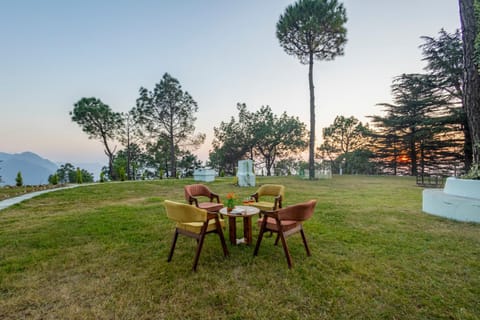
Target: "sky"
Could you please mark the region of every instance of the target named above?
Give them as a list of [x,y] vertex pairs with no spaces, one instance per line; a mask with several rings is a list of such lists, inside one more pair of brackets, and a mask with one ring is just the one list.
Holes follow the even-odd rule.
[[[217,0],[89,0],[75,1],[53,0],[0,0],[0,152],[15,153],[30,151],[55,162],[107,163],[100,141],[91,140],[69,116],[74,104],[83,97],[97,97],[117,112],[127,112],[134,106],[141,86],[152,90],[166,72],[175,77],[198,104],[196,132],[206,133],[206,142],[194,153],[203,161],[207,160],[213,137],[213,128],[237,115],[236,103],[246,103],[250,112],[268,104],[277,115],[286,112],[309,125],[308,67],[283,51],[275,34],[276,23],[286,7],[295,1],[279,0],[245,0],[239,1]],[[423,42],[420,36],[437,36],[441,28],[453,33],[459,27],[458,0],[344,0],[348,21],[345,54],[332,61],[314,61],[314,78],[316,105],[316,142],[321,144],[321,129],[332,124],[337,115],[353,116],[366,123],[369,116],[383,113],[378,103],[391,102],[390,88],[393,78],[402,74],[422,72],[424,65],[419,47]]]

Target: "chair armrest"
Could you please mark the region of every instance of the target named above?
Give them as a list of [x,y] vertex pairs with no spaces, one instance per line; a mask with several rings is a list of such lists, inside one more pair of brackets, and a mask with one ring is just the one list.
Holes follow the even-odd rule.
[[262,213],[263,215],[268,217],[275,218],[275,219],[279,217],[278,212],[278,210],[273,210],[271,211],[261,211],[261,215]]
[[258,202],[258,197],[259,199],[258,193],[257,193],[250,195],[250,198],[252,198],[256,201],[254,202]]
[[210,202],[213,202],[213,199],[216,199],[217,203],[220,203],[219,195],[215,193],[212,192],[210,195]]
[[194,197],[190,196],[189,199],[189,203],[190,205],[195,204],[196,207],[198,207],[198,199]]

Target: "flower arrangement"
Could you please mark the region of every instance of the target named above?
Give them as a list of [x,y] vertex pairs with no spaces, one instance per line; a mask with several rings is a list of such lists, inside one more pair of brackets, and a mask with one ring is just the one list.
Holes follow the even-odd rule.
[[233,210],[235,206],[235,194],[233,192],[227,193],[226,199],[227,197],[226,206],[228,210],[229,211]]

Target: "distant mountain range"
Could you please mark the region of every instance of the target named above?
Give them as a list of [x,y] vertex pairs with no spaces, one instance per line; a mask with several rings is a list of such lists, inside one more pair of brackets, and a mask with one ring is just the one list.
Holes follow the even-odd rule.
[[[15,185],[18,172],[21,172],[24,185],[35,185],[48,184],[48,177],[57,171],[59,165],[32,152],[26,152],[15,154],[11,154],[0,152],[0,175],[1,179],[0,186],[7,185]],[[88,164],[76,164],[72,163],[75,167],[79,167],[86,170],[94,175],[94,180],[98,179],[102,166],[101,164],[92,163]]]

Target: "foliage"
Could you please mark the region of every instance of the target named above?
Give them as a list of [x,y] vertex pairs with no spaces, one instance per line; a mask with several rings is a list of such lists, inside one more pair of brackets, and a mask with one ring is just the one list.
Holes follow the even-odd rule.
[[238,122],[232,117],[229,123],[222,122],[219,127],[214,128],[215,136],[213,143],[214,151],[210,156],[210,164],[217,165],[218,170],[229,169],[231,173],[237,162],[248,157],[257,159],[256,163],[265,167],[268,176],[272,174],[271,170],[274,166],[277,160],[287,158],[294,154],[298,154],[306,148],[307,133],[305,125],[296,117],[288,116],[285,112],[279,116],[273,113],[269,106],[263,106],[255,112],[248,111],[246,104],[238,104],[237,108],[239,112]]
[[[346,156],[358,150],[366,149],[369,145],[371,133],[368,124],[364,125],[356,118],[352,116],[347,118],[343,116],[337,116],[335,119],[333,124],[323,129],[323,143],[317,150],[323,155],[322,158],[328,157],[331,162],[336,164],[337,169],[340,163],[344,162],[344,167],[351,165],[347,162],[356,158]],[[356,172],[360,174],[364,172]],[[349,166],[353,168],[354,165]]]
[[83,98],[74,104],[74,109],[70,113],[72,121],[76,122],[89,137],[91,139],[97,139],[101,141],[105,149],[104,151],[109,160],[109,175],[114,181],[116,177],[113,168],[114,155],[116,150],[109,145],[109,141],[115,139],[116,135],[123,125],[123,120],[121,114],[113,111],[109,106],[105,104],[99,99],[93,97],[91,98]]
[[138,171],[143,165],[142,161],[145,157],[140,146],[141,142],[145,137],[145,135],[141,127],[139,110],[135,107],[127,113],[122,114],[124,126],[119,131],[119,141],[123,144],[124,148],[122,156],[126,158],[125,168],[126,166],[126,175],[128,180],[136,180]]
[[470,167],[472,160],[472,144],[469,126],[465,111],[463,107],[462,99],[463,93],[463,74],[464,70],[463,59],[462,39],[459,30],[451,34],[442,29],[436,38],[427,36],[421,37],[424,42],[420,47],[422,50],[423,59],[427,64],[425,69],[434,86],[432,94],[444,100],[448,109],[448,115],[445,119],[444,123],[449,129],[450,140],[459,140],[463,136],[463,147],[460,147],[461,141],[456,142],[459,146],[457,149],[463,149],[463,155],[460,161],[464,162],[466,170]]
[[180,160],[178,161],[177,168],[181,169],[182,176],[185,177],[193,177],[194,171],[196,169],[200,168],[202,165],[202,161],[198,159],[198,157],[190,152],[186,151],[182,156]]
[[17,188],[18,187],[24,186],[23,185],[23,178],[21,173],[20,170],[17,174],[16,178],[15,179]]
[[50,175],[48,179],[49,183],[53,185],[57,185],[59,182],[59,178],[57,173],[53,173],[55,174]]
[[194,115],[198,110],[197,104],[187,91],[183,91],[179,81],[171,76],[166,72],[159,83],[155,85],[153,91],[150,91],[145,88],[140,88],[140,96],[137,100],[137,105],[139,121],[143,124],[155,142],[160,138],[165,139],[168,144],[171,169],[171,176],[176,176],[176,165],[178,150],[197,147],[203,143],[205,138],[204,134],[193,135],[195,128],[194,123],[197,119]]
[[229,122],[221,122],[219,127],[214,127],[214,138],[212,142],[213,149],[210,153],[209,158],[209,166],[213,167],[230,174],[234,175],[234,171],[238,161],[247,157],[253,158],[253,143],[254,143],[251,131],[250,118],[251,113],[248,112],[246,104],[237,103],[238,117],[238,121],[232,116]]
[[395,78],[392,86],[393,104],[387,103],[380,103],[386,113],[386,116],[372,116],[373,122],[377,128],[376,137],[377,152],[382,158],[393,162],[394,175],[400,165],[408,165],[410,175],[416,175],[420,170],[422,174],[439,163],[440,158],[451,163],[460,157],[453,152],[456,141],[447,135],[453,130],[449,127],[451,112],[445,99],[432,93],[436,87],[429,75],[417,74],[404,74]]
[[269,106],[266,106],[252,114],[252,125],[251,129],[253,133],[255,151],[263,158],[263,163],[267,172],[267,176],[271,176],[271,169],[278,158],[285,158],[293,154],[297,154],[304,150],[307,146],[306,140],[307,134],[306,126],[297,117],[289,116],[285,112],[278,117],[274,114]]
[[343,49],[346,42],[346,29],[344,26],[347,20],[344,7],[335,0],[300,0],[295,3],[288,6],[280,17],[276,27],[276,35],[281,45],[287,54],[296,56],[302,64],[309,64],[310,115],[309,165],[309,178],[314,179],[315,128],[315,103],[313,79],[313,65],[314,59],[323,60],[332,60],[339,55],[343,55]]
[[[60,166],[57,170],[55,174],[59,183],[63,184],[68,183],[82,183],[84,182],[89,183],[94,181],[94,175],[84,169],[79,168],[75,168],[71,163],[65,163]],[[48,179],[55,179],[52,174]]]
[[[174,226],[166,216],[163,201],[167,199],[184,202],[183,186],[192,183],[192,179],[98,184],[49,193],[1,211],[0,228],[0,300],[3,317],[9,319],[41,318],[64,319],[103,319],[114,318],[145,319],[272,319],[335,319],[476,319],[480,313],[480,262],[477,255],[480,245],[480,224],[461,223],[421,213],[421,189],[415,186],[415,180],[408,177],[336,176],[329,180],[307,181],[291,177],[258,177],[259,184],[272,183],[285,185],[287,193],[285,206],[315,198],[319,200],[314,216],[303,225],[313,255],[307,258],[300,235],[287,238],[295,268],[288,270],[281,244],[274,246],[275,237],[264,239],[257,257],[253,257],[253,246],[228,246],[230,253],[228,259],[223,257],[218,237],[209,234],[205,239],[197,273],[190,272],[196,245],[195,240],[179,239],[172,262],[167,262]],[[213,191],[231,190],[240,200],[255,192],[255,187],[235,188],[229,177],[208,184]],[[257,217],[253,218],[253,242],[258,235]]]
[[75,182],[78,184],[79,184],[83,183],[83,179],[81,169],[77,167],[76,172],[76,178]]
[[105,176],[105,172],[103,171],[101,172],[100,173],[100,180],[98,180],[102,183],[106,182]]

